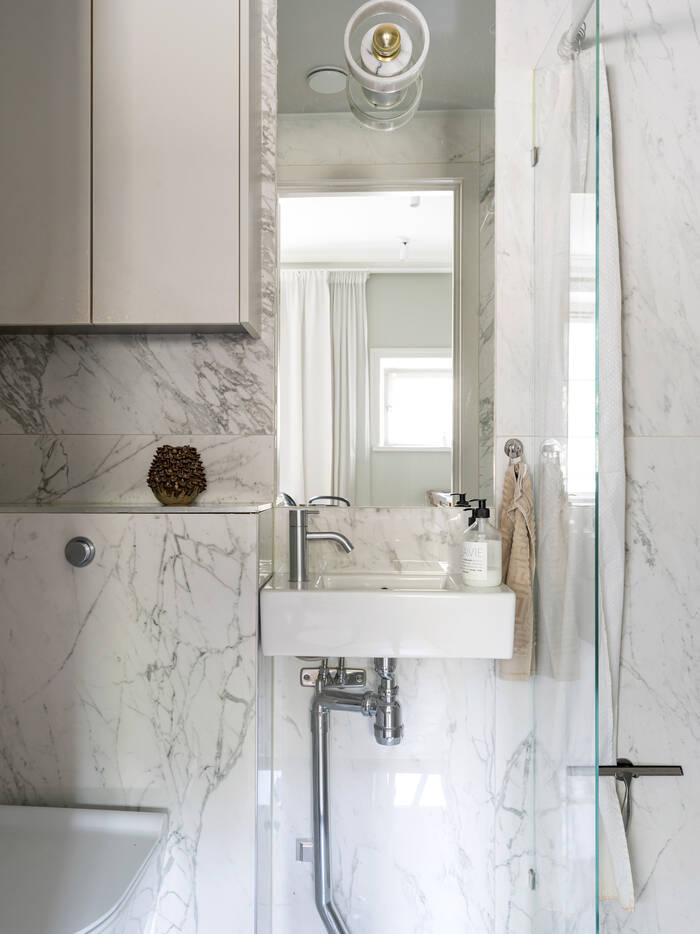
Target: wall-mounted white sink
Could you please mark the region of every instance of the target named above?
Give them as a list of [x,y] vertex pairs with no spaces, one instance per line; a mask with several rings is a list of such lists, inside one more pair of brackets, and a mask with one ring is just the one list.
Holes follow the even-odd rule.
[[454,589],[456,585],[451,576],[446,574],[426,574],[422,575],[392,574],[370,574],[328,573],[316,576],[311,589],[339,591],[431,591],[449,589]]
[[390,574],[331,573],[314,575],[307,584],[291,584],[281,572],[274,576],[261,591],[262,648],[265,655],[304,656],[467,658],[510,658],[513,648],[515,594],[505,586],[486,589],[467,588],[449,574],[410,575]]

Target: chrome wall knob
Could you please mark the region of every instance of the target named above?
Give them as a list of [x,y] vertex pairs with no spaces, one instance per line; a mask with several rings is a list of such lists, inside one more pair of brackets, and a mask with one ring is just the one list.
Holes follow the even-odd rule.
[[91,563],[95,555],[95,547],[91,540],[81,536],[72,538],[66,545],[64,553],[67,561],[74,567],[83,567]]

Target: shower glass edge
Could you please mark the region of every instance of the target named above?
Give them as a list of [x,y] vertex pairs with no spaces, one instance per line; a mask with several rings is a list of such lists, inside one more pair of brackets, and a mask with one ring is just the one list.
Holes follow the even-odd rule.
[[596,114],[595,152],[596,158],[595,187],[596,198],[595,273],[595,459],[595,605],[594,643],[595,649],[594,728],[594,756],[595,772],[594,776],[595,822],[595,892],[595,933],[600,934],[600,867],[599,784],[600,749],[599,712],[599,631],[600,621],[599,572],[599,358],[600,262],[599,212],[600,172],[600,43],[601,39],[600,26],[601,0],[595,0],[595,28],[596,82],[595,96]]

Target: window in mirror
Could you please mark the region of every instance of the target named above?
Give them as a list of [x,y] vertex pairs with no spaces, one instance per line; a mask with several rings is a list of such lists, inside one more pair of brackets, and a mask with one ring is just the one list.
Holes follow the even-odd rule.
[[453,387],[451,349],[418,351],[374,348],[372,352],[372,377],[370,394],[372,410],[373,446],[375,450],[392,451],[450,451],[452,446],[452,409]]

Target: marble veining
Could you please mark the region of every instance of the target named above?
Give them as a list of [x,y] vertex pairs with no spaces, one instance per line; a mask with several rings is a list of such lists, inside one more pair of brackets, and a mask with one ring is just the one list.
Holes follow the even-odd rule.
[[280,114],[278,128],[278,162],[279,166],[298,165],[350,164],[364,165],[480,162],[480,124],[483,111],[419,111],[409,124],[390,133],[367,132],[350,113],[314,114]]
[[237,334],[203,335],[178,334],[160,335],[126,334],[52,335],[24,334],[0,337],[0,419],[0,429],[7,433],[20,431],[32,434],[101,434],[108,427],[112,434],[185,433],[246,435],[272,433],[272,363],[267,346]]
[[608,63],[614,132],[624,309],[623,326],[626,432],[631,435],[700,435],[700,319],[696,311],[700,285],[700,165],[697,154],[700,143],[700,116],[697,95],[700,8],[696,0],[619,0],[601,5],[602,26]]
[[619,736],[619,749],[635,762],[667,762],[684,766],[684,778],[636,780],[634,788],[634,814],[630,834],[630,851],[636,896],[635,912],[623,912],[615,903],[604,903],[602,930],[607,934],[646,934],[651,930],[672,930],[689,934],[697,927],[695,866],[700,855],[700,730],[697,716],[700,700],[696,661],[700,655],[698,624],[700,620],[700,537],[695,519],[700,512],[700,497],[689,466],[700,456],[700,438],[629,438],[626,443],[629,484],[627,541],[626,626],[623,634]]
[[[153,934],[208,934],[215,931],[248,934],[253,930],[256,767],[255,736],[257,635],[257,516],[54,515],[7,514],[0,517],[0,639],[0,727],[4,741],[0,761],[0,795],[7,804],[82,805],[168,808],[170,820]],[[96,544],[96,560],[86,569],[74,569],[63,558],[63,544],[75,534],[88,534]]]
[[[377,573],[408,571],[408,565],[425,570],[433,569],[441,562],[451,563],[454,568],[458,565],[456,551],[462,526],[462,510],[431,507],[401,509],[397,508],[344,508],[326,507],[320,509],[320,514],[309,518],[309,528],[321,531],[340,531],[350,539],[355,547],[351,554],[345,554],[330,542],[311,542],[309,549],[309,566],[312,571],[338,570],[347,571],[373,570]],[[275,569],[280,570],[288,569],[288,510],[280,508],[275,509]]]
[[600,5],[613,115],[623,294],[623,329],[626,454],[628,476],[626,597],[620,694],[619,750],[634,761],[667,761],[684,765],[685,778],[635,781],[633,820],[629,839],[636,898],[635,912],[625,913],[614,903],[602,904],[601,930],[608,934],[646,934],[650,931],[692,932],[697,928],[695,870],[700,854],[700,797],[697,778],[700,767],[700,739],[696,713],[700,706],[696,669],[700,651],[697,635],[699,593],[697,516],[700,505],[692,468],[700,452],[700,326],[697,309],[700,292],[700,227],[697,220],[700,183],[698,102],[697,95],[700,6],[696,0],[620,0]]
[[531,934],[534,909],[532,892],[529,887],[528,874],[533,865],[534,826],[533,819],[534,724],[533,711],[533,689],[530,683],[507,682],[496,678],[494,725],[494,880],[493,885],[495,934]]

